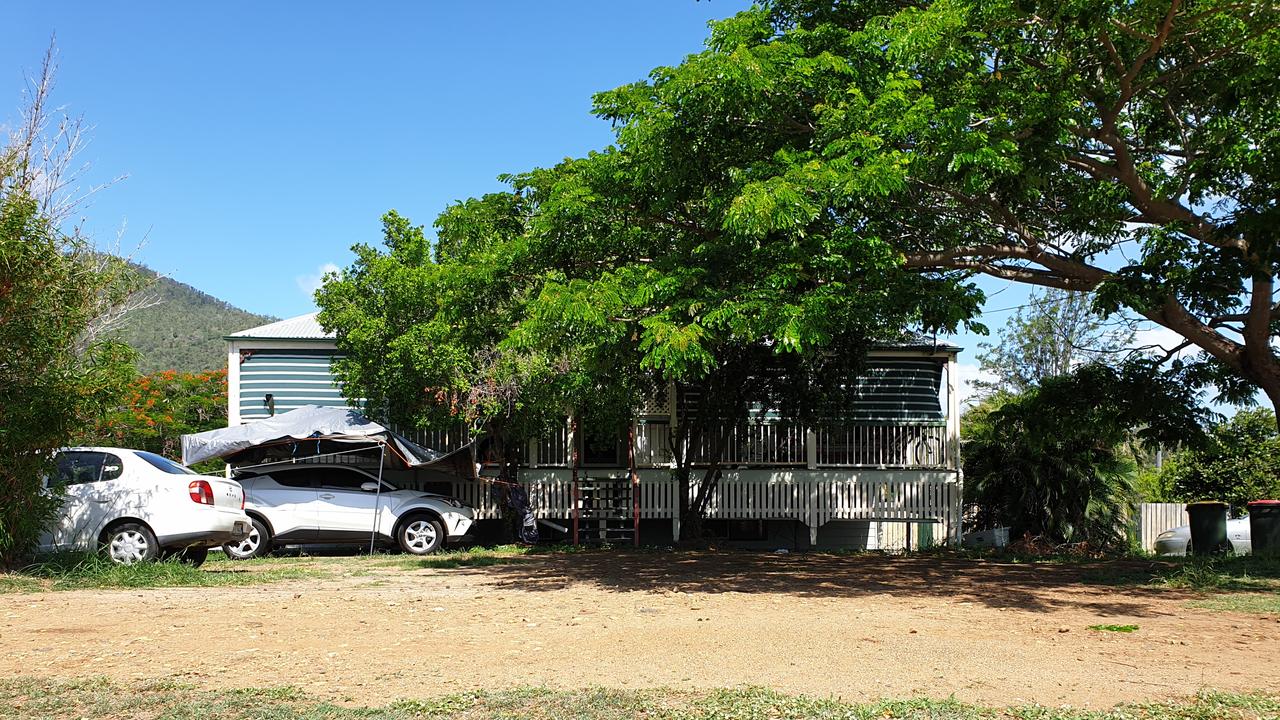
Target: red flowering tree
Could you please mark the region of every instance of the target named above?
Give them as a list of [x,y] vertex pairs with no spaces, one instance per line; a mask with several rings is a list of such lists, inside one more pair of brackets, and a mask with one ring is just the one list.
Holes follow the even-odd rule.
[[226,369],[199,373],[180,373],[172,369],[138,377],[126,393],[122,403],[101,417],[97,423],[79,442],[88,445],[106,445],[151,451],[175,459],[181,457],[181,436],[227,426],[227,376]]

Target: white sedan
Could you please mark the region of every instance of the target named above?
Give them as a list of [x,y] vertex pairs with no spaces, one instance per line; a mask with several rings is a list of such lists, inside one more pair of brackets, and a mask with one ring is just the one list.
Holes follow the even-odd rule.
[[[1160,533],[1156,538],[1154,545],[1156,555],[1186,555],[1190,553],[1191,547],[1190,525],[1185,525]],[[1233,553],[1238,555],[1251,553],[1251,534],[1249,517],[1228,520],[1226,524],[1227,536]]]
[[243,510],[244,493],[237,483],[222,478],[203,476],[162,456],[144,451],[105,447],[78,447],[61,450],[56,455],[56,473],[44,482],[49,491],[63,494],[54,526],[40,540],[41,551],[92,551],[101,548],[115,562],[126,564],[175,555],[196,566],[205,560],[208,549],[247,537],[252,523]]
[[223,546],[228,556],[238,560],[264,555],[279,545],[332,544],[358,544],[367,546],[372,537],[383,544],[394,544],[407,553],[423,555],[435,552],[448,544],[467,540],[474,520],[474,510],[457,499],[442,495],[396,488],[383,481],[379,492],[378,477],[353,466],[313,464],[291,464],[239,473],[236,477],[246,493],[246,510],[254,526],[249,538]]

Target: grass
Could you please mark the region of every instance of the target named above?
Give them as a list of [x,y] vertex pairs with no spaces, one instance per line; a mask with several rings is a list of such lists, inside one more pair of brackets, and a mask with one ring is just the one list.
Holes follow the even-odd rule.
[[238,562],[211,560],[201,567],[195,568],[174,559],[158,562],[119,565],[97,553],[61,553],[46,558],[37,563],[13,572],[0,574],[0,593],[97,589],[237,586],[327,576],[329,572],[314,565],[301,565],[295,560],[289,563],[275,563],[270,560]]
[[1167,567],[1157,572],[1155,582],[1170,587],[1197,590],[1210,590],[1244,592],[1252,592],[1272,590],[1280,592],[1280,558],[1247,555],[1215,558],[1186,558],[1169,563]]
[[1280,591],[1271,593],[1235,593],[1213,596],[1189,602],[1189,606],[1197,608],[1219,611],[1255,614],[1280,614]]
[[1140,626],[1128,624],[1126,625],[1103,624],[1087,626],[1092,630],[1121,633],[1131,633],[1138,630]]
[[539,556],[589,553],[602,551],[601,547],[584,545],[538,545],[530,546],[510,544],[490,547],[473,547],[456,550],[448,550],[425,557],[411,556],[389,556],[380,566],[410,569],[480,567],[527,563]]
[[294,688],[203,690],[167,681],[123,685],[99,678],[68,682],[19,678],[0,680],[0,718],[109,718],[113,720],[160,717],[181,720],[204,718],[251,718],[267,720],[398,720],[414,718],[439,718],[446,720],[510,719],[655,720],[853,719],[894,718],[925,720],[992,720],[1014,718],[1025,720],[1253,720],[1279,717],[1280,699],[1268,695],[1206,692],[1178,702],[1120,706],[1108,712],[1034,706],[988,708],[947,700],[915,699],[860,703],[782,694],[759,688],[708,691],[583,689],[566,691],[537,688],[466,692],[426,699],[402,700],[379,706],[338,705],[314,698]]
[[981,557],[970,554],[964,557],[1000,562],[1041,562],[1053,564],[1081,564],[1080,578],[1083,582],[1102,585],[1175,589],[1204,593],[1206,597],[1190,601],[1189,606],[1208,610],[1260,614],[1280,614],[1280,558],[1249,555],[1214,557],[1153,557],[1145,555],[1122,556],[1104,559],[1064,556],[1053,556],[1037,559],[1021,555],[999,555],[986,551]]

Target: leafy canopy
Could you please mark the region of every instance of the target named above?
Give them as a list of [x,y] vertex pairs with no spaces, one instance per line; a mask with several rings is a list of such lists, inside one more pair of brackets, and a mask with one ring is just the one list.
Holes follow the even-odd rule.
[[1187,502],[1208,499],[1219,500],[1231,504],[1236,512],[1242,512],[1248,502],[1260,499],[1280,499],[1280,439],[1277,435],[1275,417],[1270,410],[1255,409],[1242,411],[1212,429],[1207,443],[1185,449],[1174,454],[1165,465],[1158,478],[1159,486],[1168,500]]
[[[223,369],[199,373],[181,373],[170,369],[134,378],[118,404],[97,417],[93,425],[77,435],[74,442],[78,445],[103,445],[145,450],[175,459],[181,458],[181,436],[225,427],[227,423],[227,371]],[[221,467],[221,462],[210,462],[208,466],[196,469],[214,471]]]
[[1124,521],[1137,498],[1133,485],[1135,467],[1121,450],[1133,434],[1149,443],[1167,443],[1200,436],[1206,413],[1196,407],[1195,396],[1183,383],[1156,382],[1157,369],[1149,362],[1131,361],[1117,368],[1099,364],[1085,365],[1065,375],[1047,378],[1039,385],[1019,395],[997,394],[966,414],[962,423],[965,499],[979,527],[1010,525],[1014,536],[1040,536],[1056,543],[1087,543],[1098,550],[1124,547]]
[[[852,275],[889,265],[961,281],[975,273],[1062,290],[1097,291],[1100,313],[1129,312],[1179,332],[1203,352],[1186,377],[1215,384],[1226,400],[1247,401],[1259,388],[1280,399],[1280,364],[1273,351],[1278,204],[1274,192],[1280,173],[1280,10],[1274,3],[1179,0],[1028,2],[957,0],[926,2],[773,0],[713,26],[706,51],[637,83],[597,96],[597,112],[618,124],[618,149],[595,160],[606,179],[619,178],[627,191],[604,202],[637,211],[634,233],[649,224],[681,229],[736,258],[768,259],[771,277],[784,284],[804,281],[788,249],[818,261],[835,255]],[[919,288],[935,297],[925,317],[945,323],[968,317],[968,304],[940,282]],[[576,208],[593,199],[591,184],[574,195]]]

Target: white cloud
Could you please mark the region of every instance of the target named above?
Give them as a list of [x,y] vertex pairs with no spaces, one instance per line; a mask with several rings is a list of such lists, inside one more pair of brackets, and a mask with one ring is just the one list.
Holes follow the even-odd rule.
[[335,264],[330,262],[320,266],[314,274],[296,276],[295,280],[300,290],[310,299],[320,287],[326,274],[339,272],[340,268]]

